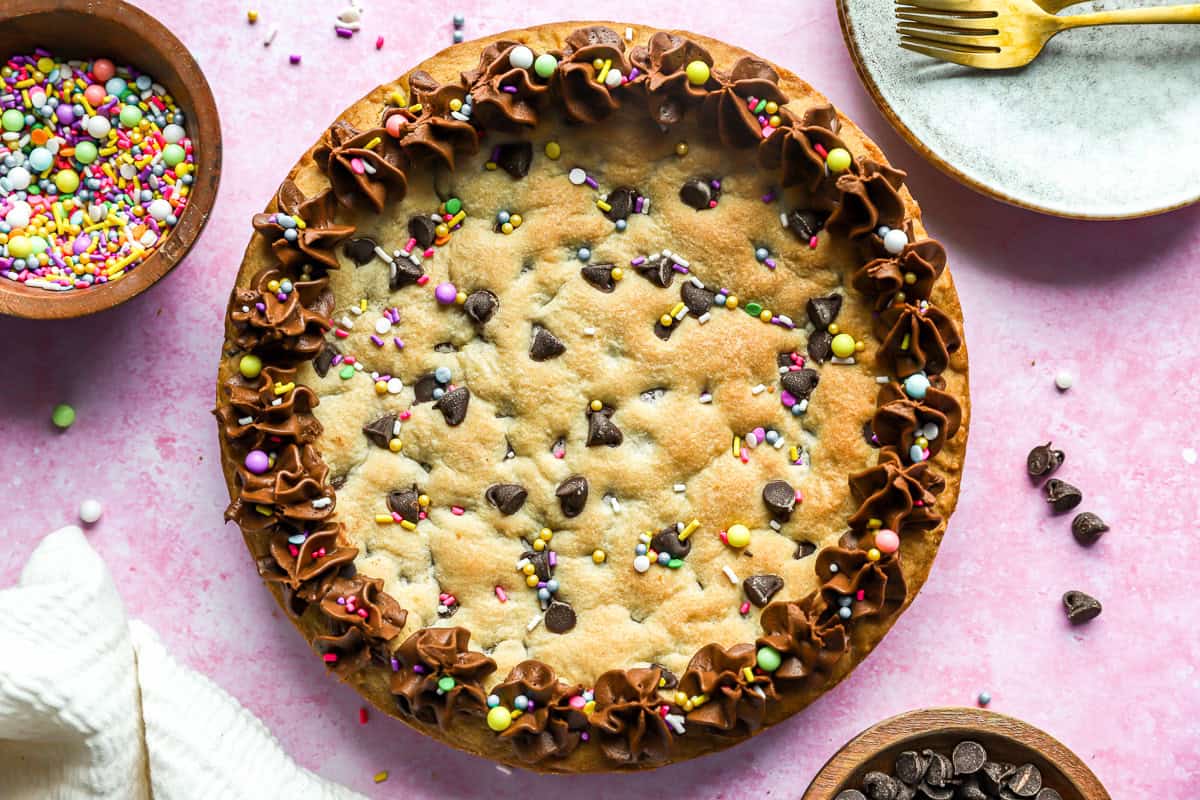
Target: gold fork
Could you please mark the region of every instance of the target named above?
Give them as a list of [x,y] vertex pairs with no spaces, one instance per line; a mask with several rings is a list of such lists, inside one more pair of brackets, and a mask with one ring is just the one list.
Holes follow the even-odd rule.
[[1109,11],[1060,17],[1048,12],[1077,4],[1080,0],[896,0],[897,30],[901,37],[900,46],[914,52],[966,66],[984,69],[1007,69],[1026,65],[1036,58],[1048,41],[1060,32],[1073,28],[1115,24],[1178,23],[1200,23],[1200,4]]

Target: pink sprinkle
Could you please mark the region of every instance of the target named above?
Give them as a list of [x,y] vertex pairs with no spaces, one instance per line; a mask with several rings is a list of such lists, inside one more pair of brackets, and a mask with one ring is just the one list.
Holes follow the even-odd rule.
[[435,255],[435,251],[433,247],[430,247],[423,251],[423,258],[431,258]]
[[865,589],[859,589],[856,594],[856,600],[861,601],[865,599]]
[[446,595],[445,605],[450,606],[456,605],[457,602],[455,597],[452,595]]
[[658,712],[660,716],[664,718],[669,714],[670,709],[668,705],[664,704],[659,707]]
[[564,458],[565,451],[559,450],[555,450],[553,454],[555,458],[560,459]]
[[809,243],[810,249],[817,249],[818,243],[818,237],[815,235],[810,238]]
[[340,329],[335,329],[334,333],[336,337],[341,338],[347,338],[349,335],[349,333],[339,328]]
[[359,158],[352,158],[350,162],[351,169],[356,174],[361,175],[365,173],[365,169],[363,161]]
[[410,253],[417,243],[415,237],[408,240],[404,249],[404,253]]
[[494,587],[495,594],[501,603],[507,602],[508,597],[503,587],[498,585]]
[[752,430],[756,438],[759,442],[765,441],[765,431],[763,427],[759,426]]
[[424,286],[429,282],[430,278],[429,274],[423,274],[416,281],[417,285]]
[[709,201],[708,207],[713,208],[717,207],[717,200],[714,199]]
[[744,615],[748,614],[750,609],[750,603],[747,601],[743,602],[740,608],[740,614]]
[[427,518],[427,513],[423,511],[419,511],[421,512],[418,512],[418,519],[423,520]]
[[723,543],[728,544],[727,531],[723,530],[719,532],[719,537]]
[[399,418],[403,421],[407,421],[411,416],[411,411],[405,410],[400,413]]
[[786,390],[781,390],[780,395],[781,402],[783,406],[790,408],[796,403],[796,399]]
[[796,502],[803,502],[803,495],[801,490],[797,489],[795,492],[795,498]]
[[356,358],[350,354],[345,357],[345,363],[352,365],[356,363]]
[[367,724],[368,720],[368,712],[366,708],[359,708],[359,720],[360,724]]
[[399,523],[403,520],[402,515],[397,512],[393,511],[391,515],[394,522]]
[[439,601],[445,604],[450,595],[446,593],[439,593]]
[[375,49],[378,50],[382,49],[384,42],[384,36],[379,36],[376,41],[375,45]]
[[360,618],[364,618],[364,619],[368,618],[369,612],[365,609],[357,609],[357,614]]
[[740,457],[742,463],[748,463],[748,450],[746,447],[742,447]]
[[464,509],[460,507],[456,506],[452,506],[451,509],[452,514],[460,516],[464,514]]
[[336,663],[338,659],[337,655],[333,653],[327,653],[323,655],[323,661],[327,663]]
[[569,704],[573,709],[580,710],[586,705],[586,701],[582,695],[575,695],[569,699]]
[[827,158],[828,154],[827,150],[819,143],[813,143],[813,149],[823,158]]
[[762,135],[764,139],[770,137],[776,130],[776,128],[770,125],[764,125],[762,129]]
[[289,544],[288,548],[289,552],[293,558],[297,558],[299,554],[299,548],[295,545]]

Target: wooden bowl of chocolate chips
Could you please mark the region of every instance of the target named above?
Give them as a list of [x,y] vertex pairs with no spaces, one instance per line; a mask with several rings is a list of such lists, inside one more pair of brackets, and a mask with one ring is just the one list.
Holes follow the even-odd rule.
[[879,723],[855,737],[827,762],[804,794],[801,800],[1111,800],[1109,794],[1080,758],[1050,735],[1020,720],[976,708],[942,708],[911,711]]

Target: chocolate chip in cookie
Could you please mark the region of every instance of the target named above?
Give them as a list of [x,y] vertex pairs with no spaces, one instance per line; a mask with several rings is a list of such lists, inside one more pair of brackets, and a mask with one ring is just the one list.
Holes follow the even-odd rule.
[[1065,460],[1065,452],[1051,448],[1051,442],[1036,446],[1027,455],[1027,471],[1031,478],[1043,477],[1055,471]]
[[813,555],[816,551],[817,547],[815,543],[807,541],[799,541],[793,556],[794,559],[799,560]]
[[609,192],[605,201],[609,205],[609,209],[603,212],[608,219],[614,222],[625,219],[632,213],[638,193],[630,187],[620,187]]
[[511,515],[519,511],[527,499],[528,493],[524,487],[518,484],[494,484],[485,489],[485,499],[505,515]]
[[589,488],[587,479],[579,475],[574,475],[563,481],[557,488],[555,493],[558,498],[562,512],[568,518],[575,517],[583,511],[587,501]]
[[788,516],[794,508],[796,500],[795,490],[788,482],[781,480],[773,480],[764,485],[762,492],[762,500],[773,515],[780,516]]
[[806,348],[808,356],[820,364],[827,360],[832,356],[832,347],[833,335],[826,330],[822,329],[818,329],[809,336]]
[[824,219],[815,212],[807,210],[795,209],[787,214],[787,227],[803,243],[808,244],[824,228]]
[[456,426],[462,423],[465,418],[470,398],[470,392],[464,385],[448,391],[435,403],[435,407],[441,411],[446,423],[450,426]]
[[835,293],[827,296],[810,298],[806,305],[806,314],[816,329],[823,330],[835,321],[842,307],[843,299],[841,295]]
[[387,506],[390,511],[400,515],[403,519],[414,523],[419,520],[420,512],[419,498],[420,494],[414,483],[411,488],[389,492],[387,499]]
[[638,274],[660,288],[669,288],[673,281],[675,273],[670,259],[660,257],[655,260],[649,260],[635,267]]
[[436,228],[439,223],[431,214],[418,214],[410,217],[408,224],[409,236],[416,240],[417,245],[422,249],[432,246],[436,238]]
[[335,356],[340,355],[340,350],[333,344],[326,342],[313,360],[312,364],[314,369],[321,378],[326,377],[332,365],[333,360]]
[[368,264],[375,258],[375,250],[378,246],[377,242],[369,237],[352,237],[343,246],[343,254],[358,267]]
[[1078,488],[1064,481],[1057,479],[1051,479],[1044,485],[1044,492],[1046,500],[1053,508],[1057,512],[1061,513],[1075,508],[1082,500],[1082,493]]
[[712,207],[718,195],[719,187],[719,182],[707,178],[693,177],[686,180],[681,187],[679,193],[680,200],[686,205],[698,211],[707,210]]
[[614,264],[598,264],[596,265],[588,265],[581,268],[581,275],[586,282],[593,287],[605,293],[610,293],[615,290],[616,282],[613,276]]
[[543,326],[535,323],[533,327],[529,355],[532,360],[542,362],[559,356],[567,350],[565,344],[557,337]]
[[791,370],[780,375],[780,384],[785,391],[798,401],[809,399],[821,379],[818,372],[808,368],[796,370]]
[[499,301],[496,295],[488,289],[482,289],[471,293],[467,298],[463,307],[468,316],[477,324],[484,324],[492,318],[499,306]]
[[363,426],[362,431],[372,443],[381,448],[388,448],[389,443],[394,436],[395,425],[398,419],[396,413],[387,413]]
[[1102,606],[1100,602],[1086,593],[1076,590],[1072,590],[1065,593],[1062,598],[1063,604],[1070,622],[1077,625],[1085,623],[1099,616],[1102,610]]
[[747,577],[743,582],[743,590],[748,600],[756,607],[763,608],[770,602],[771,598],[783,588],[784,582],[780,576],[772,574],[757,574]]
[[414,396],[415,402],[418,404],[434,400],[434,390],[440,388],[441,384],[433,373],[429,373],[422,376],[413,384]]
[[406,258],[400,258],[392,261],[389,265],[389,290],[396,291],[410,285],[415,285],[424,274],[422,268]]
[[528,173],[531,165],[533,153],[532,143],[525,141],[500,144],[496,147],[494,157],[495,163],[506,172],[514,178],[520,179],[525,177]]
[[691,550],[691,538],[681,540],[679,532],[675,525],[671,525],[662,529],[651,538],[650,548],[657,552],[665,552],[673,559],[681,559],[687,557]]
[[545,612],[545,626],[550,632],[558,634],[564,633],[574,628],[576,624],[576,613],[569,603],[558,600],[552,600]]
[[700,287],[689,280],[681,284],[681,298],[690,313],[699,316],[709,311],[713,303],[715,293]]
[[605,406],[599,410],[589,410],[587,415],[588,419],[588,431],[586,446],[602,446],[615,447],[621,445],[624,436],[618,426],[610,420],[614,410]]

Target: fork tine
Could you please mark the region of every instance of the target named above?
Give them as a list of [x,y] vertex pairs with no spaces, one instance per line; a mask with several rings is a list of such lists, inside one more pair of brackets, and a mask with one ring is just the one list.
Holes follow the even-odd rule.
[[907,50],[936,59],[975,68],[990,68],[994,66],[985,55],[968,53],[926,46],[902,40],[899,46]]
[[991,11],[990,2],[986,8],[982,0],[895,0],[897,6],[910,6],[917,11],[935,11],[964,13],[969,12]]
[[999,16],[999,12],[995,10],[978,10],[974,7],[967,9],[950,10],[927,7],[919,3],[905,1],[906,4],[901,4],[901,0],[897,0],[897,4],[894,10],[897,16],[909,14],[922,14],[930,17],[968,19],[991,19]]
[[897,27],[897,31],[902,38],[909,38],[923,44],[938,46],[948,49],[955,49],[965,52],[984,52],[997,53],[1001,51],[991,36],[971,36],[952,33],[944,33],[902,24]]
[[965,18],[942,15],[925,14],[905,12],[897,12],[896,16],[899,21],[912,23],[916,26],[938,30],[959,31],[984,35],[998,35],[998,29],[988,23],[996,18]]

